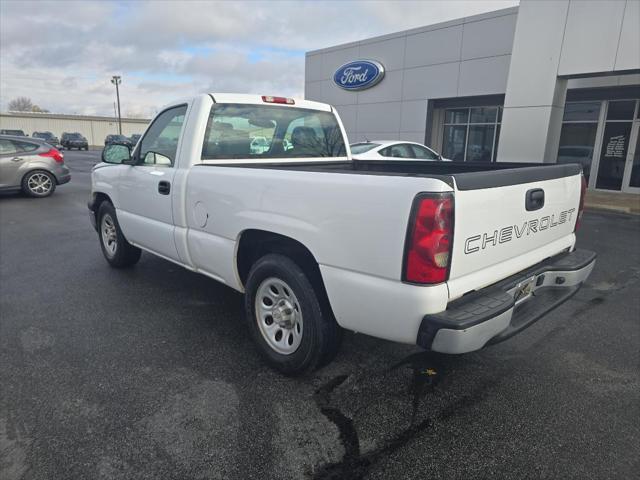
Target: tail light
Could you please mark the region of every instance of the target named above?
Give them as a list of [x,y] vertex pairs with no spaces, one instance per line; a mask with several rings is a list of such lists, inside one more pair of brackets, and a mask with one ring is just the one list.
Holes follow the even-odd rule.
[[579,206],[578,213],[576,219],[576,224],[574,230],[574,232],[578,230],[582,219],[584,208],[585,199],[587,186],[586,181],[584,176],[581,176],[581,190]]
[[281,97],[267,96],[262,96],[262,100],[266,103],[287,104],[291,105],[295,104],[295,103],[294,99],[290,98]]
[[39,156],[52,158],[58,163],[64,163],[64,157],[62,153],[58,150],[52,147],[49,151],[45,152],[39,154]]
[[443,194],[426,194],[416,197],[412,210],[405,248],[405,259],[403,281],[420,284],[432,284],[441,283],[447,280],[448,276],[453,238],[453,221],[454,207],[452,194],[447,193]]

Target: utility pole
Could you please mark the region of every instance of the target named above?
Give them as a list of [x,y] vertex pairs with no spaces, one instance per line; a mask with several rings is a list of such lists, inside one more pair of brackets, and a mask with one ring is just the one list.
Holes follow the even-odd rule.
[[114,75],[113,77],[112,75],[111,83],[115,85],[116,89],[117,101],[117,107],[119,131],[119,134],[122,135],[121,114],[120,106],[119,91],[119,85],[121,82],[121,77],[119,76]]

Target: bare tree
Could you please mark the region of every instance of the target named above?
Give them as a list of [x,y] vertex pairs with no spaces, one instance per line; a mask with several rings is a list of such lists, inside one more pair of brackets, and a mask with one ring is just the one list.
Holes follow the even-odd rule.
[[46,113],[49,111],[41,108],[37,105],[33,104],[30,98],[26,97],[17,97],[9,102],[8,107],[9,111],[32,112],[37,112]]
[[26,97],[19,97],[10,101],[7,108],[11,111],[17,111],[28,112],[33,111],[33,105],[32,100]]

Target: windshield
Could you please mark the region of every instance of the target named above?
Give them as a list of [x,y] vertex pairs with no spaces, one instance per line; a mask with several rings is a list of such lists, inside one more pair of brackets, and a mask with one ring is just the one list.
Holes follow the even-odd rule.
[[347,156],[344,140],[336,118],[332,113],[306,109],[265,105],[217,104],[212,107],[208,122],[202,154],[203,159],[277,158],[306,157],[334,157]]
[[380,146],[380,144],[373,143],[367,142],[369,143],[357,143],[350,145],[351,153],[355,155],[355,154],[359,154],[364,153],[376,147]]
[[78,133],[72,133],[67,136],[71,139],[78,140],[80,140],[84,138]]

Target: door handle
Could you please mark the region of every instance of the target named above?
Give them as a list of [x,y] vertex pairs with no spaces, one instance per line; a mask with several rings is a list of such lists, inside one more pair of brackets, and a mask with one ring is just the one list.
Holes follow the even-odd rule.
[[541,209],[544,205],[545,199],[545,193],[543,189],[532,189],[528,190],[526,194],[525,207],[527,211],[533,211]]
[[18,162],[24,160],[20,157],[15,157],[11,159],[11,161],[16,162]]
[[170,182],[166,181],[160,181],[158,184],[158,192],[163,195],[168,195],[170,192]]

